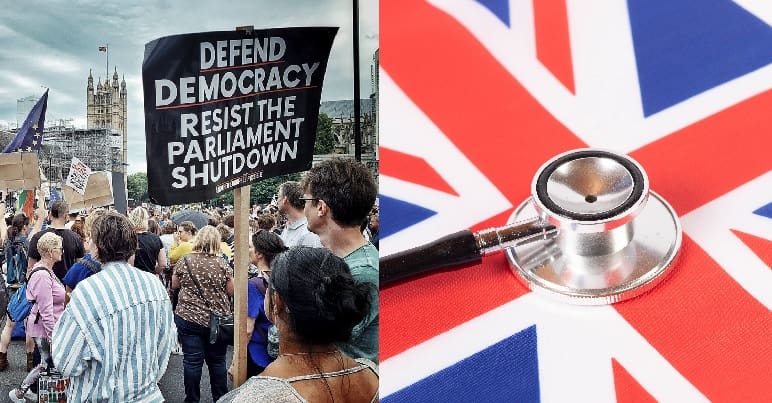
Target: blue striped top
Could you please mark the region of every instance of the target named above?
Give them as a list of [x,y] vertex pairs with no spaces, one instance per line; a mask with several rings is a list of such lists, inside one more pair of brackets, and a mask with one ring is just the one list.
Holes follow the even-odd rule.
[[68,391],[68,401],[115,402],[163,402],[163,397],[157,385],[166,370],[176,333],[171,304],[166,290],[155,275],[141,271],[123,262],[112,262],[102,265],[103,270],[82,281],[72,293],[70,301],[55,328],[52,340],[52,354],[55,365],[71,382]]

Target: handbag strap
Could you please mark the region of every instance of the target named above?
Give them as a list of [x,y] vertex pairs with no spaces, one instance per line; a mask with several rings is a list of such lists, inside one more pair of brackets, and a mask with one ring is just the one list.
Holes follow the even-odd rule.
[[204,302],[207,306],[210,312],[214,312],[208,300],[204,297],[202,289],[198,281],[195,276],[193,276],[188,264],[187,255],[183,255],[183,261],[184,265],[188,273],[195,285],[197,289],[199,296]]

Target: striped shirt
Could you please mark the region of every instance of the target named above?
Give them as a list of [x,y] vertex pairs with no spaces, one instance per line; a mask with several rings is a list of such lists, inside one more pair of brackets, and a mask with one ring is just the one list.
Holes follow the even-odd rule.
[[71,295],[71,299],[54,330],[52,344],[53,358],[56,368],[71,380],[68,392],[68,401],[113,402],[160,402],[163,397],[157,385],[166,370],[176,333],[171,304],[167,292],[154,274],[140,271],[124,262],[112,262],[103,265],[100,272],[82,281]]

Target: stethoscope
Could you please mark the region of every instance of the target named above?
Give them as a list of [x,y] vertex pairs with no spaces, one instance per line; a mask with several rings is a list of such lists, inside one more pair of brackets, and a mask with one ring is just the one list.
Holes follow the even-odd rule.
[[515,209],[505,226],[475,232],[463,230],[422,246],[380,258],[380,287],[418,275],[441,269],[479,263],[483,256],[503,251],[519,280],[531,290],[570,303],[586,305],[610,304],[637,296],[649,290],[665,278],[672,267],[681,245],[681,227],[675,211],[663,198],[650,190],[648,178],[642,167],[629,156],[598,149],[577,149],[555,156],[538,169],[531,186],[531,196]]

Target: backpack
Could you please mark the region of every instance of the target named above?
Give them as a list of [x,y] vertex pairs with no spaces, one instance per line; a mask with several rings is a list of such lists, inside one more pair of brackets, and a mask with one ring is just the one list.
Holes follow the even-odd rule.
[[26,282],[26,275],[28,260],[28,250],[25,242],[16,240],[12,242],[9,240],[5,253],[7,262],[6,269],[7,276],[6,281],[7,284],[14,284]]
[[[35,302],[26,299],[27,281],[10,297],[6,308],[6,312],[9,318],[13,322],[19,322],[25,319],[29,314]],[[46,267],[39,267],[32,270],[30,277],[36,272],[40,270],[46,270]]]

